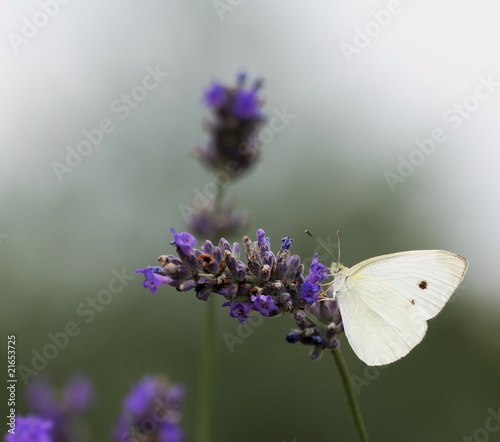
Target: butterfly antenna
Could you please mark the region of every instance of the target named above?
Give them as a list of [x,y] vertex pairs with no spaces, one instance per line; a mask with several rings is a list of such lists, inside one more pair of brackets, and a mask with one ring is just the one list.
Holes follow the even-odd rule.
[[305,230],[305,233],[314,239],[320,246],[321,247],[335,260],[335,257],[331,251],[323,244],[314,236],[307,230]]
[[336,262],[340,263],[341,262],[340,259],[340,230],[337,230],[336,235],[337,233],[338,243],[338,261]]

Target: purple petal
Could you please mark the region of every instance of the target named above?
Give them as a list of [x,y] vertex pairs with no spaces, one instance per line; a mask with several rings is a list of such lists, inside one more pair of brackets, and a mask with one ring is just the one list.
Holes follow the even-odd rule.
[[214,82],[204,94],[204,100],[205,104],[209,107],[221,107],[226,102],[227,96],[226,89],[219,83]]
[[176,232],[172,227],[170,230],[174,236],[174,240],[170,244],[174,244],[181,249],[182,252],[187,256],[191,255],[193,248],[194,244],[197,242],[193,235],[187,232],[176,233]]

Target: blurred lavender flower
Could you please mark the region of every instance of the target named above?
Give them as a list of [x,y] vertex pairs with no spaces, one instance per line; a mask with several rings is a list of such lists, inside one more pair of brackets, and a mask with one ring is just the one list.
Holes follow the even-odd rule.
[[124,399],[122,412],[112,436],[116,441],[135,440],[143,442],[181,442],[185,434],[179,424],[181,417],[181,403],[185,393],[184,387],[180,385],[171,385],[167,379],[160,376],[147,375],[138,382]]
[[50,420],[40,418],[35,416],[29,415],[25,417],[17,415],[15,421],[15,433],[8,432],[5,437],[5,442],[53,442],[57,439],[53,439],[51,431],[53,424]]
[[186,219],[186,224],[189,230],[195,234],[203,237],[218,238],[231,235],[236,232],[240,231],[244,228],[248,226],[250,219],[249,215],[244,212],[235,210],[233,202],[223,203],[216,207],[215,201],[211,200],[206,206],[191,213]]
[[86,429],[81,419],[81,415],[89,409],[93,402],[94,398],[94,388],[88,378],[82,375],[72,375],[67,381],[61,392],[57,392],[49,380],[47,379],[34,380],[29,384],[26,392],[28,405],[29,409],[41,417],[49,419],[53,424],[52,434],[54,442],[81,442],[87,440]]
[[260,111],[261,101],[258,96],[258,92],[262,85],[262,80],[256,80],[251,88],[245,88],[246,74],[242,73],[238,75],[236,87],[229,87],[215,81],[206,91],[204,97],[204,102],[213,112],[212,118],[207,121],[207,128],[210,133],[210,138],[205,145],[198,147],[197,152],[199,158],[210,170],[224,172],[228,179],[238,177],[255,163],[260,152],[260,143],[257,137],[258,130],[264,122],[264,118]]

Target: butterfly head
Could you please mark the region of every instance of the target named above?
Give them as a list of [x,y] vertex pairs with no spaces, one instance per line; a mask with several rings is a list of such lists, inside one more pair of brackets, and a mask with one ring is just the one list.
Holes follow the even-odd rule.
[[348,268],[344,266],[344,265],[338,262],[333,262],[330,268],[331,272],[333,275],[334,276],[340,272]]

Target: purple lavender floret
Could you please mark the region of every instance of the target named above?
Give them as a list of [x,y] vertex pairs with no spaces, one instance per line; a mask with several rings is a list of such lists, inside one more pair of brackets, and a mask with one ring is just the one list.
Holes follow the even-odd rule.
[[174,236],[174,240],[170,243],[175,245],[182,251],[184,255],[190,255],[192,251],[193,247],[196,242],[196,240],[190,233],[184,232],[178,234],[172,227],[170,230]]
[[259,295],[257,296],[251,296],[251,301],[252,299],[253,304],[252,308],[260,313],[264,316],[270,316],[273,311],[280,310],[274,303],[272,296],[268,295]]
[[281,250],[290,250],[292,243],[293,239],[292,239],[288,237],[285,237],[281,239]]
[[318,262],[318,258],[317,253],[313,258],[310,268],[309,280],[313,283],[319,283],[324,279],[328,277],[328,268],[324,265]]
[[149,289],[153,294],[157,294],[157,288],[161,285],[166,284],[170,284],[173,279],[160,273],[163,270],[157,266],[153,267],[149,266],[147,268],[137,269],[136,268],[135,273],[141,273],[145,276],[145,280],[143,282],[143,287]]
[[320,290],[320,286],[317,284],[311,283],[306,277],[306,281],[302,284],[301,289],[301,298],[305,301],[310,305],[317,301],[318,298],[318,294]]
[[227,302],[223,304],[222,303],[222,307],[229,306],[230,308],[230,316],[238,319],[238,320],[243,326],[245,323],[245,321],[248,317],[248,312],[253,308],[253,304],[243,303],[231,302]]
[[318,257],[319,256],[315,255],[312,261],[310,268],[310,272],[301,288],[301,298],[310,305],[317,301],[319,292],[321,291],[320,282],[328,276],[328,269],[322,264],[318,262]]

